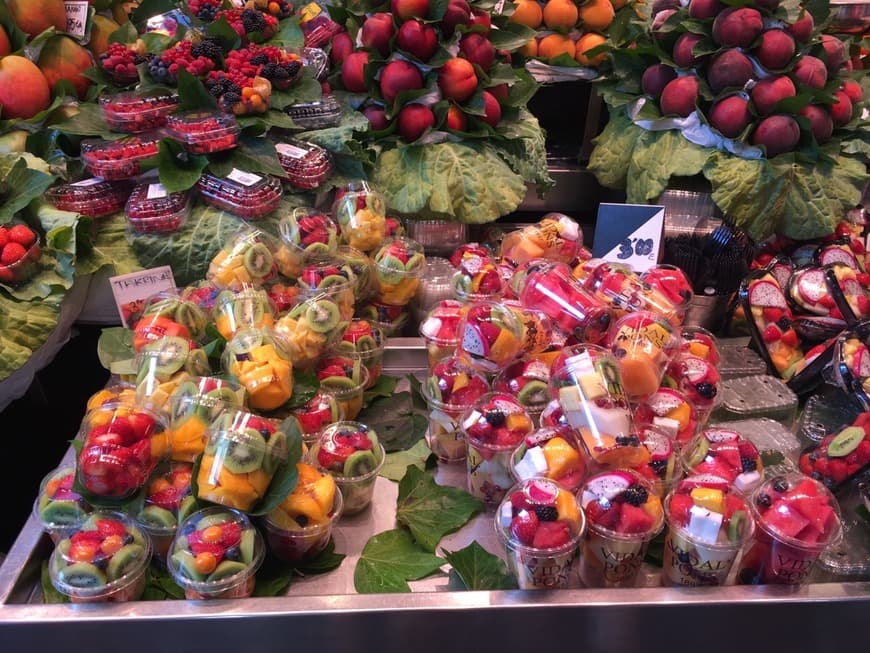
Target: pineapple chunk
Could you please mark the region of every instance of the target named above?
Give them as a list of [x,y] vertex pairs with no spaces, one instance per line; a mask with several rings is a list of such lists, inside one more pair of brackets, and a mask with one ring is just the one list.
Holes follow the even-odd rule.
[[586,374],[579,377],[578,381],[584,397],[587,401],[591,401],[606,395],[607,391],[603,381],[600,375],[596,373]]
[[721,490],[712,488],[701,488],[692,489],[690,495],[695,505],[705,508],[710,511],[722,514],[725,510],[725,499],[724,494]]
[[563,438],[557,436],[544,443],[542,449],[547,465],[550,477],[557,479],[573,471],[581,469],[581,460],[579,452],[575,449]]

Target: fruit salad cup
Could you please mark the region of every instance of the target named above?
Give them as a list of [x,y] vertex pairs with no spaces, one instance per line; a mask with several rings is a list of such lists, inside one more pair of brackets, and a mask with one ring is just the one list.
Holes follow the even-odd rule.
[[693,298],[694,294],[692,285],[683,271],[677,266],[666,264],[660,264],[650,268],[640,275],[641,280],[656,292],[664,296],[674,307],[678,319],[681,324]]
[[357,301],[363,301],[372,297],[376,289],[376,283],[374,277],[373,264],[369,256],[359,250],[348,245],[339,245],[336,251],[335,257],[341,262],[343,268],[346,267],[352,272],[357,281],[356,288],[356,297]]
[[520,355],[522,340],[522,326],[513,311],[501,304],[490,302],[479,302],[469,306],[458,327],[460,341],[456,351],[469,362],[472,367],[484,373],[494,373],[506,367]]
[[261,536],[244,513],[221,507],[210,507],[192,514],[179,525],[176,536],[171,545],[167,561],[167,566],[176,584],[184,590],[186,599],[246,598],[252,595],[255,584],[255,575],[265,557],[265,547]]
[[86,404],[86,413],[96,409],[105,404],[115,403],[133,405],[136,403],[136,389],[135,385],[128,383],[118,383],[103,388],[94,393],[88,400]]
[[741,584],[780,584],[797,585],[805,582],[819,556],[828,546],[838,542],[842,534],[842,521],[838,504],[832,493],[819,482],[798,473],[793,473],[768,479],[751,495],[749,502],[756,524],[755,533],[748,550],[741,559],[737,579]]
[[649,455],[647,461],[635,465],[631,468],[645,478],[657,494],[661,497],[665,497],[682,476],[682,464],[677,447],[667,433],[653,425],[638,423],[637,428],[637,436]]
[[639,424],[651,424],[674,441],[676,447],[680,447],[686,444],[697,434],[700,424],[697,410],[684,394],[677,390],[663,387],[636,405],[633,413],[634,421]]
[[309,461],[331,474],[342,495],[344,506],[344,515],[350,516],[359,513],[370,505],[377,476],[385,460],[385,451],[374,430],[363,424],[353,421],[340,421],[324,428],[317,442],[309,451]]
[[337,491],[335,479],[329,474],[308,463],[300,462],[297,466],[299,479],[295,488],[278,507],[266,516],[263,523],[266,531],[266,539],[269,549],[277,559],[293,563],[309,560],[317,555],[327,546],[336,522],[340,519],[343,509],[343,500],[341,492]]
[[192,340],[201,341],[204,336],[208,320],[206,312],[193,301],[183,298],[179,290],[159,292],[145,300],[140,319],[144,319],[154,315],[168,318],[186,327]]
[[344,269],[338,261],[315,264],[310,264],[303,269],[297,281],[302,295],[306,297],[310,297],[325,294],[331,298],[339,308],[342,320],[350,321],[354,315],[355,293],[354,288],[356,281],[349,269]]
[[493,256],[493,252],[485,246],[476,242],[464,243],[455,249],[448,259],[454,269],[458,268],[463,258],[467,255],[475,255],[483,257],[489,257]]
[[355,318],[345,329],[336,347],[338,355],[347,354],[354,356],[358,356],[368,372],[368,382],[365,389],[373,387],[382,374],[382,364],[386,338],[380,328],[366,320]]
[[825,270],[819,266],[809,265],[797,269],[789,278],[786,286],[781,286],[787,291],[788,297],[794,305],[800,312],[823,316],[831,316],[832,311],[836,310],[836,303],[829,290],[826,280]]
[[536,358],[522,358],[511,364],[497,375],[493,382],[493,390],[514,396],[520,404],[524,406],[535,424],[539,423],[540,414],[550,399],[548,388],[550,372],[550,365]]
[[368,384],[368,372],[359,355],[341,354],[324,357],[318,362],[317,375],[320,382],[321,391],[332,396],[337,402],[346,420],[354,420],[362,410],[363,398],[364,391]]
[[78,437],[84,442],[77,458],[78,481],[93,495],[94,501],[101,499],[115,501],[129,498],[144,486],[153,469],[169,453],[168,440],[163,417],[156,413],[141,407],[115,403],[108,403],[84,415]]
[[554,362],[551,372],[550,385],[551,397],[558,399],[566,420],[579,436],[581,444],[589,457],[596,463],[610,467],[631,467],[648,461],[648,452],[643,448],[634,428],[628,403],[623,390],[616,358],[604,348],[594,345],[575,345],[565,349]]
[[189,347],[191,335],[187,327],[171,318],[160,315],[153,314],[142,318],[135,317],[133,324],[133,351],[139,353],[148,343],[167,337],[177,337],[187,341]]
[[870,348],[867,344],[868,328],[870,321],[865,321],[857,324],[854,330],[845,331],[838,337],[835,345],[833,370],[835,379],[840,387],[846,392],[854,395],[866,410],[870,409]]
[[546,478],[529,478],[512,487],[499,506],[495,519],[496,530],[504,546],[509,570],[517,579],[519,589],[551,589],[568,587],[574,562],[577,556],[577,549],[585,529],[585,517],[573,493]]
[[759,451],[753,443],[743,438],[735,431],[724,428],[710,428],[703,431],[690,442],[681,449],[682,462],[687,473],[692,475],[705,474],[719,477],[733,486],[736,491],[746,494],[750,493],[763,481],[764,475],[763,465]]
[[179,384],[169,399],[170,415],[169,443],[171,461],[194,462],[196,457],[203,451],[207,437],[208,426],[227,408],[244,408],[245,392],[240,384],[212,377],[193,377]]
[[387,337],[400,336],[409,318],[409,313],[406,307],[386,304],[376,301],[371,301],[359,306],[357,312],[357,316],[373,322],[379,326]]
[[635,399],[651,396],[658,389],[670,361],[678,349],[680,342],[677,332],[669,322],[659,315],[646,311],[638,311],[624,316],[611,325],[606,341],[611,351],[617,359],[624,389],[628,398]]
[[322,429],[326,426],[344,419],[344,414],[341,406],[334,396],[325,392],[318,391],[311,399],[302,406],[292,411],[292,415],[296,417],[300,425],[304,444],[310,447],[318,438]]
[[288,215],[281,218],[278,227],[281,243],[275,255],[279,271],[288,278],[298,278],[306,264],[324,258],[329,258],[335,255],[338,247],[338,227],[328,215],[316,209],[307,207],[300,207],[295,209]]
[[821,482],[828,488],[834,488],[844,483],[870,464],[870,412],[862,412],[852,424],[824,437],[818,445],[809,448],[802,453],[799,459],[799,468],[801,472]]
[[438,361],[454,354],[459,343],[458,327],[460,320],[466,309],[465,305],[459,301],[447,299],[440,302],[428,312],[427,316],[420,322],[419,329],[420,334],[426,344],[429,368],[432,369]]
[[709,331],[700,326],[690,325],[685,325],[680,328],[680,334],[681,340],[680,351],[703,359],[707,361],[715,367],[719,366],[721,359],[716,337]]
[[721,379],[719,372],[708,360],[686,353],[679,353],[671,362],[668,367],[667,374],[678,389],[686,396],[698,412],[700,423],[705,424],[710,415],[721,399],[719,391],[719,383]]
[[297,369],[306,370],[313,368],[318,359],[340,338],[348,322],[342,320],[339,306],[328,296],[324,294],[309,298],[299,298],[291,310],[276,321],[275,330],[285,343],[293,364]]
[[511,459],[514,451],[523,443],[524,439],[533,429],[533,423],[525,408],[513,397],[503,393],[493,392],[483,396],[461,416],[460,423],[467,447],[466,460],[469,492],[482,501],[490,509],[495,508],[513,483]]
[[343,242],[365,253],[371,252],[379,247],[385,238],[386,220],[386,204],[383,196],[364,181],[354,181],[337,190],[332,209],[332,215],[341,228],[341,238]]
[[429,412],[429,424],[427,432],[427,442],[430,448],[443,463],[454,463],[464,461],[467,453],[465,440],[459,422],[463,413],[469,409],[484,395],[490,392],[489,383],[483,375],[477,372],[454,355],[440,360],[431,368],[430,373],[421,385],[421,391],[426,401]]
[[420,278],[425,270],[425,258],[422,246],[410,239],[402,237],[395,237],[385,241],[373,256],[373,267],[378,290],[376,294],[377,301],[394,306],[406,306],[414,296],[417,290]]
[[33,510],[33,516],[56,544],[70,532],[81,526],[92,510],[83,497],[72,489],[76,472],[74,467],[63,467],[52,471],[41,482],[38,496],[34,503]]
[[[167,415],[170,410],[169,399],[181,383],[191,378],[190,370],[196,374],[209,374],[210,370],[207,357],[202,349],[191,349],[189,341],[179,337],[168,336],[150,343],[136,355],[135,362],[137,371],[136,378],[136,400],[138,404]],[[194,359],[190,358],[191,351],[202,352]]]
[[679,305],[671,301],[668,295],[658,290],[645,281],[627,265],[602,262],[591,270],[591,273],[584,283],[587,289],[595,293],[597,297],[609,305],[618,316],[624,313],[645,310],[661,315],[675,326],[680,326],[684,312]]
[[178,525],[196,509],[196,499],[192,496],[190,486],[193,466],[189,463],[173,463],[166,473],[153,477],[147,488],[143,505],[136,518],[137,524],[150,540],[154,557],[161,565],[165,565],[167,555]]
[[275,310],[267,292],[262,289],[250,287],[237,291],[223,290],[216,300],[212,315],[215,327],[222,337],[227,340],[231,339],[240,331],[251,328],[270,328],[274,326],[275,320]]
[[503,300],[501,303],[513,312],[521,324],[523,332],[521,347],[521,354],[525,356],[531,356],[551,364],[556,352],[561,350],[565,343],[566,338],[564,333],[554,328],[551,320],[541,311],[525,308],[518,300]]
[[628,470],[604,471],[586,480],[580,494],[581,504],[587,520],[586,535],[581,545],[580,577],[585,587],[635,587],[637,576],[649,543],[662,529],[664,520],[661,499],[638,473]]
[[211,313],[221,289],[217,286],[206,280],[202,280],[180,289],[180,295],[183,299],[191,301],[207,314]]
[[574,434],[573,429],[568,422],[560,403],[557,399],[552,399],[545,407],[540,416],[540,428],[547,428],[549,427],[561,429],[560,430]]
[[249,286],[259,287],[277,274],[277,265],[275,259],[278,244],[274,238],[258,230],[245,230],[227,242],[211,261],[206,275],[207,279],[220,288],[234,290],[240,290]]
[[667,528],[665,537],[662,576],[662,584],[677,586],[720,586],[725,584],[738,553],[753,534],[755,527],[751,511],[742,495],[734,491],[722,480],[704,475],[682,479],[664,501],[664,509]]
[[277,315],[282,315],[290,311],[298,300],[301,293],[299,288],[295,283],[279,281],[268,284],[266,291]]
[[536,477],[544,477],[556,482],[562,487],[573,493],[580,488],[586,472],[586,462],[576,438],[571,431],[556,427],[542,427],[528,435],[512,455],[512,472],[515,479],[521,482]]
[[539,222],[510,233],[502,240],[500,254],[518,265],[530,260],[542,258],[568,264],[573,260],[583,243],[582,231],[577,223],[566,215],[555,213],[548,213]]
[[495,301],[504,295],[504,283],[500,273],[495,263],[488,255],[466,252],[462,256],[451,280],[454,296],[458,301],[471,302],[490,300]]
[[253,409],[267,411],[275,410],[290,399],[293,389],[293,372],[291,355],[285,347],[285,343],[277,331],[266,329],[247,329],[237,333],[227,344],[222,359],[224,370],[235,378],[246,389],[248,406]]
[[197,477],[198,493],[197,498],[219,504],[245,512],[251,510],[257,502],[265,496],[273,477],[286,462],[288,453],[288,439],[282,423],[277,420],[264,418],[244,411],[226,411],[211,425]]
[[99,511],[91,514],[80,527],[59,541],[48,563],[50,580],[56,590],[69,598],[72,603],[87,603],[135,601],[141,597],[146,585],[146,573],[151,556],[151,544],[129,517],[117,512]]
[[825,275],[829,289],[844,320],[850,324],[856,321],[870,317],[870,297],[867,284],[870,279],[867,274],[846,265],[836,263],[825,267]]

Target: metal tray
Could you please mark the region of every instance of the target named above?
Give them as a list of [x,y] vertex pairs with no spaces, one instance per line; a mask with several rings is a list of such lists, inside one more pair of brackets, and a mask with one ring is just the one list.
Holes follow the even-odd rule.
[[[353,571],[363,545],[372,534],[394,527],[397,484],[379,477],[371,510],[341,521],[336,531],[336,550],[348,554],[340,569],[325,575],[295,580],[285,597],[211,601],[170,601],[80,605],[42,604],[39,580],[40,566],[51,550],[50,542],[33,519],[28,520],[0,570],[0,651],[48,651],[63,642],[64,651],[116,651],[121,644],[125,652],[251,650],[256,647],[258,653],[310,646],[331,650],[430,651],[460,650],[502,651],[566,644],[602,651],[671,650],[674,632],[687,641],[704,642],[705,652],[744,650],[831,650],[863,631],[870,604],[870,582],[818,583],[796,588],[768,586],[737,586],[718,588],[659,588],[657,569],[644,566],[636,589],[583,589],[575,579],[573,588],[553,591],[458,591],[447,572],[411,584],[412,594],[355,595],[353,588]],[[427,354],[420,339],[390,339],[384,361],[385,371],[396,376],[424,369]],[[501,553],[492,525],[492,513],[486,513],[443,541],[440,546],[454,551],[476,539],[487,551]],[[464,466],[440,467],[435,478],[441,484],[464,485]],[[784,621],[803,624],[804,628],[783,628]],[[728,624],[712,630],[710,623]]]

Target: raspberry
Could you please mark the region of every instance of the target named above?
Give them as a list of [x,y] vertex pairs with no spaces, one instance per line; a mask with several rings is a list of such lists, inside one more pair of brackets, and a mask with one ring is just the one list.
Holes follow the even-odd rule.
[[193,45],[191,41],[184,40],[177,43],[163,52],[159,57],[153,57],[148,66],[149,75],[156,81],[173,85],[177,82],[177,71],[182,68],[192,75],[198,77],[204,77],[215,68],[215,61],[205,56],[194,56],[192,51]]
[[534,511],[521,511],[512,521],[510,527],[511,532],[516,539],[523,544],[527,545],[531,545],[534,540],[539,524],[539,520]]
[[26,254],[26,249],[21,244],[14,242],[10,242],[3,247],[2,254],[0,254],[0,264],[7,266],[13,265],[23,258]]
[[23,224],[15,224],[8,232],[9,240],[21,244],[23,247],[28,248],[35,242],[36,236],[30,228]]
[[121,43],[112,43],[99,58],[99,65],[116,85],[125,86],[137,82],[139,78],[136,66],[144,62],[146,57]]
[[636,484],[632,484],[622,492],[622,498],[628,503],[634,506],[638,507],[646,503],[648,497],[648,493],[646,489],[640,485]]

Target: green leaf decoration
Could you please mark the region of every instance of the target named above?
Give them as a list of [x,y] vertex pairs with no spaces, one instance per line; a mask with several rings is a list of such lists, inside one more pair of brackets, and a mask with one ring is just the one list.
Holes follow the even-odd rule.
[[64,133],[73,135],[99,137],[108,140],[115,140],[126,136],[126,134],[112,132],[106,123],[101,110],[98,105],[90,103],[83,103],[79,105],[79,110],[76,114],[52,123],[48,126]]
[[204,85],[200,80],[192,75],[185,68],[179,68],[177,75],[177,82],[179,101],[177,111],[194,110],[217,110],[217,103],[215,98],[209,94]]
[[164,138],[159,141],[158,148],[158,154],[145,160],[141,164],[143,168],[149,166],[156,167],[159,173],[159,177],[167,192],[173,193],[187,190],[195,186],[209,162],[206,156],[189,154],[179,142],[169,138]]
[[218,40],[224,52],[228,52],[239,48],[241,44],[241,38],[229,24],[224,16],[209,24],[205,31],[207,35]]
[[424,437],[428,423],[427,417],[415,409],[412,403],[412,398],[410,392],[398,392],[389,397],[374,400],[359,414],[358,420],[374,429],[378,433],[379,439],[387,452],[401,451],[409,448]]
[[140,600],[147,601],[172,600],[180,600],[185,599],[184,590],[176,584],[169,572],[155,564],[151,564],[146,571],[146,587]]
[[367,131],[369,123],[362,113],[343,107],[341,121],[337,127],[303,132],[298,135],[299,138],[321,146],[333,152],[349,154],[354,153],[351,149],[351,143],[355,132]]
[[296,563],[293,567],[295,573],[302,576],[317,575],[337,569],[346,557],[346,554],[335,553],[335,539],[331,537],[325,548],[313,558],[309,560]]
[[27,160],[20,155],[1,155],[0,160],[0,186],[3,191],[0,195],[0,225],[10,222],[16,213],[24,208],[34,199],[42,195],[45,191],[54,181],[54,176],[38,170],[29,166]]
[[371,388],[364,391],[364,404],[368,405],[372,400],[380,398],[387,398],[393,395],[399,380],[398,378],[382,374]]
[[454,552],[444,550],[443,553],[445,558],[459,577],[466,589],[471,590],[508,590],[517,588],[516,580],[507,570],[506,565],[502,559],[488,552],[474,540],[473,542],[464,548]]
[[283,91],[273,88],[270,98],[270,104],[273,109],[281,110],[285,109],[289,105],[320,100],[322,97],[322,87],[319,81],[313,77],[313,72],[304,67],[298,80],[293,83],[289,89]]
[[437,464],[437,458],[429,448],[425,440],[421,440],[408,450],[394,452],[386,454],[384,463],[378,475],[393,481],[399,482],[404,476],[409,466],[413,466],[421,470],[425,470]]
[[489,38],[493,45],[498,50],[507,50],[511,51],[518,50],[536,36],[537,31],[515,22],[507,22],[498,29],[490,32]]
[[56,590],[51,582],[48,565],[48,561],[43,561],[41,566],[40,583],[44,604],[55,604],[70,603],[69,598]]
[[300,371],[296,370],[294,373],[293,392],[289,400],[282,407],[282,409],[296,409],[302,407],[315,396],[319,389],[319,382],[316,372],[312,371]]
[[172,11],[176,8],[174,0],[142,0],[138,5],[130,14],[130,21],[135,25],[139,23],[143,23],[152,17]]
[[279,161],[274,144],[271,140],[261,137],[255,137],[243,134],[240,138],[238,146],[232,150],[215,154],[210,157],[209,170],[218,176],[225,177],[235,168],[247,172],[279,176],[285,176],[286,174]]
[[417,580],[438,572],[445,561],[438,557],[421,550],[414,542],[410,534],[405,529],[395,529],[377,534],[368,540],[361,554],[354,571],[354,588],[359,593],[411,592],[408,580]]
[[102,330],[97,344],[97,352],[98,358],[102,366],[106,369],[110,369],[113,363],[128,360],[135,357],[135,352],[133,348],[133,330],[123,327],[109,327]]
[[0,293],[0,381],[4,380],[25,364],[39,347],[43,345],[57,326],[60,310],[60,301],[19,302],[9,298]]
[[458,488],[439,486],[431,475],[414,466],[408,466],[405,476],[400,480],[397,507],[397,522],[408,527],[416,541],[425,549],[434,553],[439,542],[444,535],[454,532],[463,526],[475,515],[483,511],[484,507],[482,502],[465,491]]
[[761,461],[764,467],[771,467],[785,463],[785,457],[783,453],[777,450],[770,449],[766,449],[760,452]]
[[298,481],[298,472],[296,464],[302,457],[302,439],[301,434],[298,430],[286,429],[287,441],[287,461],[279,467],[272,480],[265,495],[248,514],[255,516],[264,516],[273,511],[294,489]]
[[299,24],[298,17],[292,17],[289,19],[283,20],[279,22],[279,28],[277,32],[269,41],[269,45],[275,45],[286,48],[302,48],[304,45],[304,35]]
[[131,21],[127,21],[117,29],[110,34],[108,38],[108,43],[118,43],[127,44],[134,43],[139,36],[135,27]]
[[627,203],[646,203],[659,197],[666,188],[672,176],[692,176],[701,172],[712,150],[695,145],[684,139],[680,133],[674,130],[657,132],[644,131],[641,136],[632,154],[628,170]]
[[507,161],[511,168],[524,179],[536,183],[541,194],[554,185],[548,171],[545,137],[544,132],[540,128],[537,119],[527,109],[520,109],[518,120],[503,120],[498,127],[498,132],[509,139],[492,144]]
[[113,266],[115,274],[125,274],[143,269],[130,246],[128,239],[128,223],[122,211],[92,222],[88,219],[80,218],[77,236],[77,273],[88,274],[107,266]]
[[258,597],[272,597],[285,595],[295,576],[301,577],[326,573],[338,568],[346,557],[344,554],[335,553],[335,543],[334,538],[330,538],[325,548],[313,558],[295,563],[280,561],[271,556],[267,557],[256,576],[256,583],[253,596]]
[[14,20],[5,3],[0,3],[0,24],[5,32],[9,40],[11,52],[16,53],[25,47],[28,35],[18,27]]

